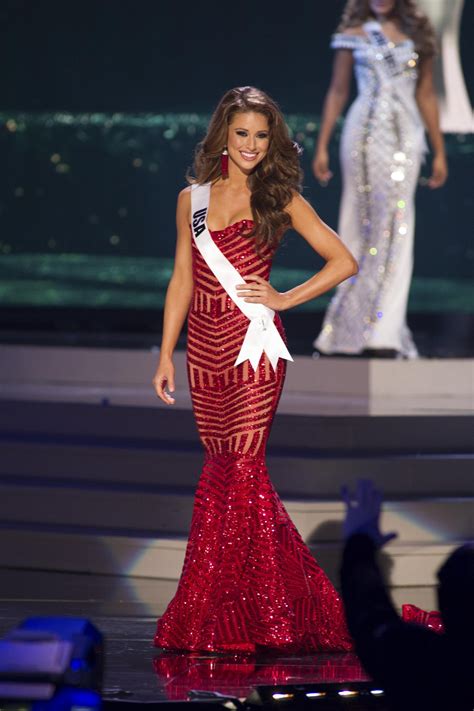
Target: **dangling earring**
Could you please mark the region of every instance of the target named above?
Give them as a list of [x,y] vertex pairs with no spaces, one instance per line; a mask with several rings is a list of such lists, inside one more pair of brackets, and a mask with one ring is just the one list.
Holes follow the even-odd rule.
[[222,152],[220,159],[221,173],[223,179],[227,179],[228,177],[228,152],[226,147],[225,147]]

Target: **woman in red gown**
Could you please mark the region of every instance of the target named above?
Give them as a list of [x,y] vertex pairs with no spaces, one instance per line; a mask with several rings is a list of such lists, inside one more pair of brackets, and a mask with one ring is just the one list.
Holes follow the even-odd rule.
[[[198,146],[194,166],[194,186],[210,185],[207,226],[211,242],[242,277],[235,296],[231,298],[204,258],[190,228],[194,211],[191,185],[179,194],[177,210],[177,246],[175,264],[166,299],[163,335],[159,364],[153,381],[157,394],[166,404],[173,405],[174,378],[173,351],[188,314],[188,376],[197,425],[205,453],[204,467],[199,481],[185,560],[176,595],[159,621],[154,645],[166,649],[252,652],[261,647],[283,650],[348,650],[352,648],[339,595],[311,555],[274,490],[265,465],[265,448],[285,378],[286,361],[262,355],[236,364],[250,321],[237,304],[260,304],[270,309],[278,341],[285,336],[278,312],[316,298],[356,272],[357,264],[334,232],[324,224],[300,194],[299,148],[291,141],[282,114],[274,102],[262,91],[247,86],[226,92],[213,115],[204,141]],[[306,282],[280,294],[269,283],[272,257],[284,233],[291,225],[325,260],[325,267]]]

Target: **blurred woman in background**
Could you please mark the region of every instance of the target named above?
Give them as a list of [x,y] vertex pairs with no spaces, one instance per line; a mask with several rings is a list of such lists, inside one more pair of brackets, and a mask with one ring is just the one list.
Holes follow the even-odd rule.
[[343,177],[343,190],[339,222],[339,234],[359,262],[359,274],[339,286],[326,313],[322,329],[314,344],[320,353],[415,358],[417,350],[406,322],[407,303],[412,272],[415,218],[414,197],[421,163],[426,147],[424,131],[426,126],[433,152],[432,174],[427,184],[433,189],[442,186],[448,176],[443,137],[439,127],[438,108],[433,83],[434,33],[427,17],[418,9],[414,0],[348,0],[332,44],[336,52],[331,84],[325,100],[322,121],[313,163],[314,174],[323,186],[333,177],[329,167],[328,146],[333,129],[348,99],[353,66],[357,80],[358,94],[347,115],[342,133],[340,155]]

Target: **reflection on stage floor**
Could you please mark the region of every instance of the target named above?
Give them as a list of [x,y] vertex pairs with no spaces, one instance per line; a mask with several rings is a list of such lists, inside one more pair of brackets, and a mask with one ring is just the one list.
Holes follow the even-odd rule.
[[253,656],[209,656],[163,652],[152,659],[158,686],[168,700],[183,700],[187,698],[190,690],[217,691],[230,696],[242,698],[247,697],[255,686],[270,685],[322,684],[366,681],[368,679],[356,655],[351,653],[328,653],[300,655],[273,656],[269,653]]
[[152,641],[156,622],[154,618],[133,617],[95,616],[93,601],[85,606],[79,603],[61,606],[61,601],[42,601],[39,605],[34,599],[20,601],[0,601],[0,632],[2,636],[22,619],[34,615],[83,615],[87,612],[93,622],[104,635],[106,644],[106,657],[104,687],[104,698],[138,702],[188,700],[191,691],[218,692],[228,696],[246,698],[255,686],[262,685],[313,684],[364,681],[368,678],[355,654],[349,653],[286,655],[264,652],[254,655],[220,655],[163,651],[152,647]]

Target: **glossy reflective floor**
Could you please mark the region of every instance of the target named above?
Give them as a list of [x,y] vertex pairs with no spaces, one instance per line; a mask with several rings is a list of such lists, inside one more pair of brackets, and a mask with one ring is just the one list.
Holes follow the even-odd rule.
[[274,657],[265,654],[249,657],[235,656],[207,657],[178,654],[162,653],[154,658],[153,663],[157,681],[167,699],[177,700],[184,699],[189,690],[217,691],[242,698],[248,696],[252,688],[259,685],[274,685],[297,684],[322,683],[363,681],[367,678],[356,656],[350,653],[330,654],[315,654],[300,656],[295,655]]
[[[106,668],[104,686],[104,697],[133,701],[154,701],[187,700],[191,690],[215,691],[245,699],[256,685],[362,681],[367,678],[356,656],[348,653],[275,656],[267,653],[259,655],[207,655],[163,652],[151,646],[157,618],[144,615],[142,604],[132,599],[124,582],[105,575],[99,588],[92,576],[77,576],[75,590],[67,578],[55,573],[0,569],[0,635],[2,636],[26,617],[38,615],[60,615],[88,617],[104,635],[106,643]],[[111,600],[106,598],[108,588]]]

